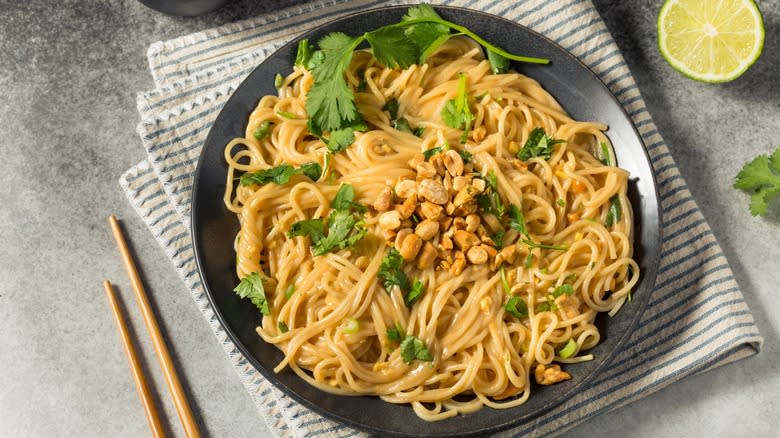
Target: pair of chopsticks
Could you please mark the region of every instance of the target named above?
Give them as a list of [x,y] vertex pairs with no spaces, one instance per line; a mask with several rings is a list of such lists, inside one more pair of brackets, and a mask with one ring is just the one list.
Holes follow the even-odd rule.
[[[199,438],[200,434],[168,350],[161,333],[140,279],[133,258],[130,253],[122,231],[116,217],[110,216],[109,221],[131,283],[146,326],[154,347],[181,423],[188,438]],[[134,345],[129,333],[114,293],[113,287],[109,281],[104,281],[104,287],[112,308],[120,333],[136,386],[140,396],[152,433],[154,437],[164,437],[165,433],[142,368],[138,359]]]

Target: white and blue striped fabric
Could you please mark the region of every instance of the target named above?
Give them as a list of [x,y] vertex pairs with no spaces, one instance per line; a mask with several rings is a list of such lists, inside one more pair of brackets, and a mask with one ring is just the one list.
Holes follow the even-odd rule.
[[[596,72],[625,107],[642,136],[649,152],[659,186],[664,227],[662,257],[655,289],[639,325],[625,347],[592,386],[545,415],[504,433],[511,436],[557,434],[589,419],[655,392],[679,379],[755,354],[763,341],[720,246],[693,199],[647,109],[632,76],[607,28],[589,0],[453,0],[432,2],[482,10],[523,24],[558,42]],[[257,64],[287,41],[307,29],[351,13],[388,4],[377,0],[321,0],[150,46],[147,56],[157,89],[138,95],[138,110],[142,118],[138,130],[148,158],[126,172],[119,181],[128,198],[166,252],[233,364],[272,432],[278,436],[353,436],[361,433],[317,415],[273,388],[242,356],[228,338],[210,308],[195,265],[189,227],[190,201],[195,167],[208,130],[232,91]]]

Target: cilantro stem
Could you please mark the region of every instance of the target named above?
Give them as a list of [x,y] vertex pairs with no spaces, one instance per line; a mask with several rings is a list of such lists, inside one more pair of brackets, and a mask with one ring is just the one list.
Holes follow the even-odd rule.
[[387,27],[404,27],[415,24],[422,23],[435,23],[443,25],[457,31],[461,34],[469,37],[488,49],[504,57],[515,61],[538,64],[547,64],[551,63],[548,59],[515,55],[508,52],[490,43],[465,27],[439,18],[429,17],[431,18],[418,18],[406,20],[399,23],[386,26]]

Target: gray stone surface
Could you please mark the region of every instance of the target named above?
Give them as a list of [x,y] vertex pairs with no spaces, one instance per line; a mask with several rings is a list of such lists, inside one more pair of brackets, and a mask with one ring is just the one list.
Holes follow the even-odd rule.
[[[116,178],[145,155],[136,134],[135,93],[153,87],[144,59],[149,43],[270,11],[292,1],[230,1],[221,10],[196,18],[177,18],[153,12],[135,1],[0,1],[0,241],[0,436],[146,436],[148,430],[100,283],[105,277],[115,282],[140,341],[140,349],[171,432],[182,434],[105,219],[112,213],[123,219],[164,331],[202,428],[212,436],[270,436],[265,426],[220,347],[162,251],[123,197]],[[780,3],[761,1],[767,27],[767,43],[761,60],[737,82],[719,85],[700,84],[681,77],[664,62],[656,50],[655,21],[661,2],[648,0],[618,2],[596,1],[636,77],[650,110],[723,247],[767,342],[761,355],[690,379],[573,429],[569,436],[637,436],[773,435],[778,408],[780,351],[776,343],[780,314],[775,281],[780,263],[780,222],[777,205],[770,219],[755,219],[747,213],[747,196],[729,187],[744,161],[777,147],[780,124],[780,49]]]

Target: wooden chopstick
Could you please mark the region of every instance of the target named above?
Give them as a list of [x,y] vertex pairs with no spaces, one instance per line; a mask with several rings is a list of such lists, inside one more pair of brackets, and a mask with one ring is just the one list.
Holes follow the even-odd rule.
[[154,437],[159,438],[165,437],[165,433],[159,417],[158,412],[149,388],[132,340],[129,333],[122,313],[114,293],[111,283],[108,281],[104,281],[104,285],[105,291],[110,303],[123,343],[124,349],[128,359],[135,384],[140,396],[150,428]]
[[200,438],[200,433],[190,408],[185,394],[177,374],[172,360],[159,328],[136,268],[132,255],[131,255],[116,217],[112,215],[108,219],[122,257],[146,325],[153,344],[176,409],[187,437],[192,438]]

